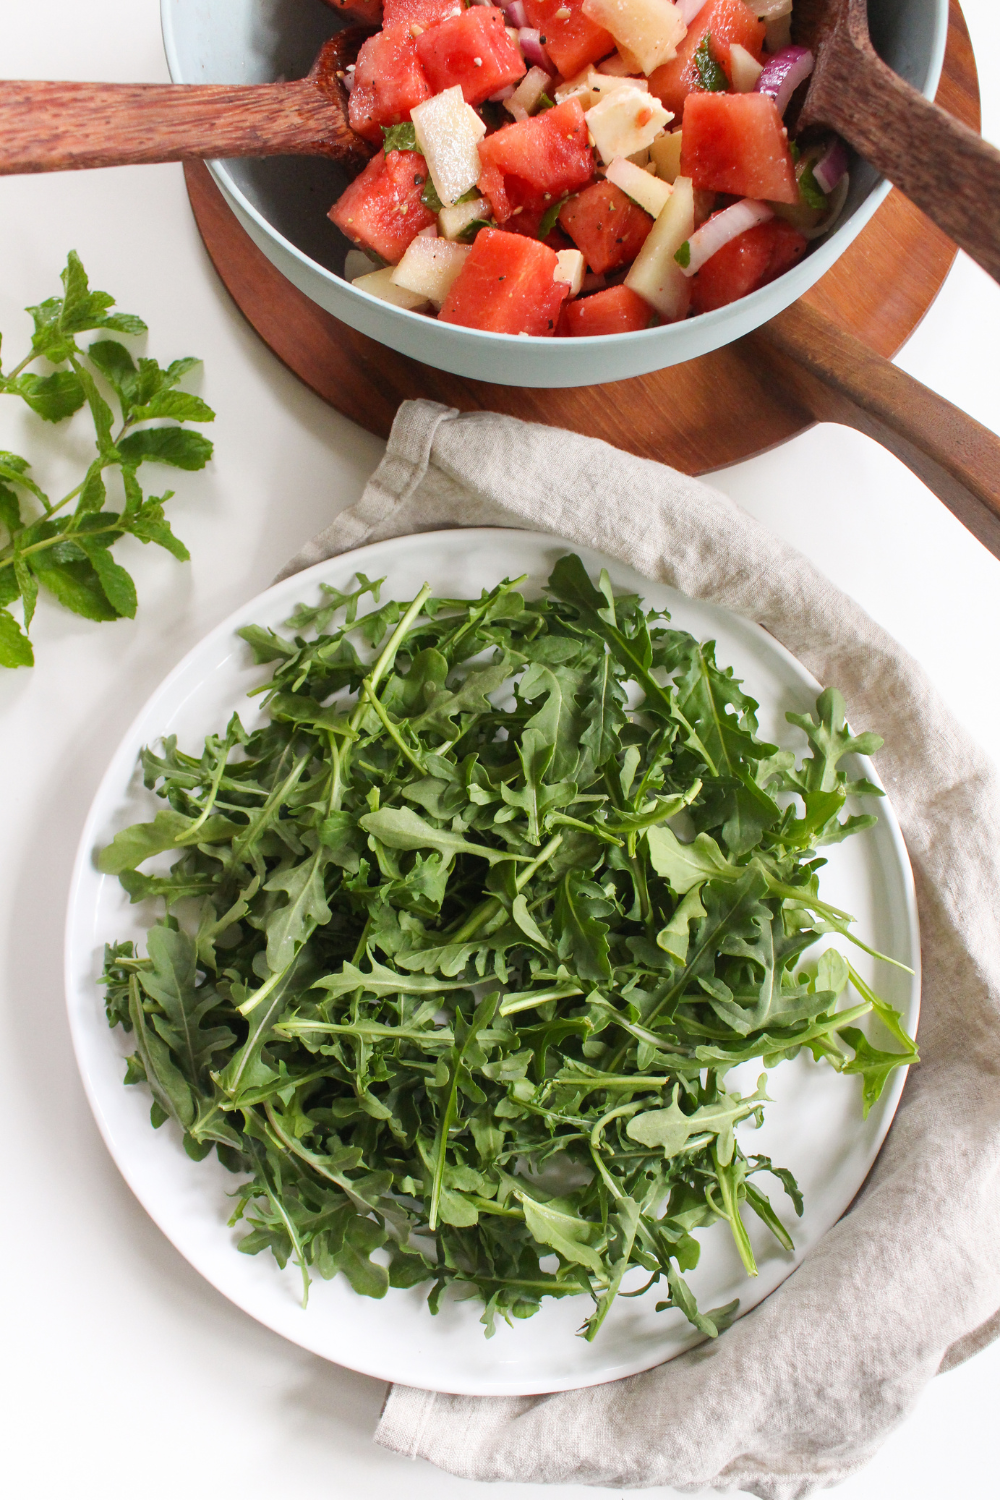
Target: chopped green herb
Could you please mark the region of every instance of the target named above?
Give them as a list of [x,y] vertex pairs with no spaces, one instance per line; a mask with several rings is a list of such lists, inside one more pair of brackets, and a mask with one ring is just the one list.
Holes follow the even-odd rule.
[[568,193],[558,200],[551,203],[544,212],[540,221],[537,236],[540,240],[545,240],[556,226],[561,209],[569,199]]
[[555,102],[544,91],[539,97],[538,103],[534,112],[536,114],[555,107]]
[[[742,1215],[752,1211],[787,1250],[791,1237],[758,1182],[769,1173],[802,1212],[795,1178],[765,1157],[745,1155],[735,1130],[767,1107],[765,1073],[749,1095],[726,1089],[727,1070],[752,1058],[766,1070],[805,1047],[839,1071],[860,1073],[866,1110],[894,1068],[917,1060],[899,1019],[833,949],[807,969],[802,958],[822,931],[850,936],[850,918],[819,898],[817,850],[874,821],[841,816],[849,796],[875,790],[839,769],[843,756],[879,747],[877,735],[851,735],[836,691],[822,693],[815,716],[788,715],[810,742],[805,761],[758,739],[755,703],[705,645],[568,556],[558,560],[543,598],[527,600],[509,579],[473,600],[435,599],[426,585],[413,600],[380,602],[380,579],[296,610],[289,636],[257,626],[240,631],[259,663],[273,663],[263,726],[248,733],[238,716],[191,755],[171,737],[141,755],[145,781],[165,802],[154,820],[120,831],[98,861],[137,901],[162,899],[167,915],[149,931],[144,956],[126,942],[107,946],[104,979],[108,1020],[135,1040],[125,1083],[150,1089],[154,1126],[173,1116],[195,1160],[212,1148],[241,1177],[233,1219],[248,1227],[239,1249],[298,1262],[304,1283],[342,1271],[363,1296],[426,1283],[433,1312],[445,1287],[482,1298],[484,1325],[534,1314],[544,1297],[590,1296],[584,1335],[595,1337],[630,1269],[640,1269],[705,1335],[716,1336],[738,1307],[701,1312],[682,1276],[699,1261],[698,1231],[724,1221],[750,1274],[757,1273]],[[902,1051],[878,1051],[855,1026],[872,1010]],[[141,873],[148,857],[175,852],[167,873]],[[851,983],[860,1002],[840,1005]]]
[[685,240],[675,253],[674,259],[681,267],[686,269],[690,264],[691,255],[690,240]]
[[827,196],[820,188],[814,175],[812,162],[808,162],[798,177],[800,197],[808,207],[822,215],[827,212],[829,205]]
[[480,218],[475,218],[454,238],[463,243],[472,243],[480,231],[485,228],[497,228],[493,221]]
[[[61,498],[52,501],[32,478],[28,459],[0,451],[0,667],[33,666],[34,656],[28,633],[41,587],[67,608],[93,621],[134,617],[138,603],[132,576],[112,557],[112,546],[127,534],[160,545],[182,561],[190,556],[164,517],[163,506],[173,495],[145,496],[137,472],[146,461],[188,470],[202,469],[212,455],[212,444],[199,433],[184,431],[179,423],[212,421],[215,413],[198,397],[178,389],[180,381],[199,361],[189,358],[176,360],[164,369],[152,358],[135,359],[120,341],[102,338],[81,349],[75,336],[94,329],[139,336],[147,331],[145,323],[135,315],[111,312],[114,297],[91,289],[78,255],[71,251],[62,278],[64,293],[29,309],[35,329],[30,352],[5,375],[0,372],[0,393],[16,396],[47,423],[62,423],[86,405],[95,427],[95,451],[83,479]],[[116,510],[109,499],[105,475],[116,469],[121,473],[122,498]],[[23,628],[8,607],[20,599],[23,610]],[[54,369],[44,375],[28,370],[38,359]],[[120,412],[117,427],[114,412],[101,390],[111,392]]]
[[704,36],[695,53],[693,59],[699,82],[698,86],[702,91],[721,92],[726,91],[729,87],[726,74],[712,56],[710,51],[711,33],[707,32]]
[[429,174],[421,195],[421,201],[426,208],[434,213],[439,213],[444,206],[437,192],[432,179]]
[[386,153],[393,151],[413,151],[422,153],[416,138],[415,128],[411,122],[404,122],[390,127],[382,127],[384,138],[384,149]]

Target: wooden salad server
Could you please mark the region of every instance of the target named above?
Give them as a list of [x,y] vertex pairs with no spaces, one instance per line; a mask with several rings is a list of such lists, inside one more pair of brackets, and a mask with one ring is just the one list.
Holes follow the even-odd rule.
[[323,46],[310,73],[301,80],[261,85],[145,85],[20,81],[0,81],[0,175],[7,175],[183,160],[316,154],[334,159],[356,174],[377,149],[357,135],[348,124],[342,74],[372,29],[356,27],[338,33]]
[[974,131],[925,98],[888,67],[876,53],[869,37],[866,0],[795,0],[795,37],[813,50],[816,60],[796,126],[828,125],[838,132],[862,157],[884,175],[996,279],[1000,282],[1000,152]]
[[741,341],[767,362],[780,384],[814,419],[847,425],[869,436],[903,462],[995,557],[1000,558],[1000,437],[866,345],[801,299]]

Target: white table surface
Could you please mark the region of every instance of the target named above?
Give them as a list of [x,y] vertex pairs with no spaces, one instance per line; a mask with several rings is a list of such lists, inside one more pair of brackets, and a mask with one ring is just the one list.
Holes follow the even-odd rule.
[[[169,1500],[179,1493],[386,1496],[404,1489],[415,1500],[473,1500],[487,1490],[371,1446],[383,1385],[319,1360],[250,1321],[189,1268],[133,1199],[100,1140],[77,1075],[65,1021],[61,974],[62,927],[70,867],[86,810],[115,744],[152,687],[211,626],[263,587],[298,545],[357,497],[383,446],[326,407],[280,366],[243,321],[213,274],[189,213],[179,166],[163,166],[0,182],[0,320],[7,366],[29,337],[23,306],[55,293],[67,249],[77,248],[93,280],[150,323],[149,351],[163,362],[190,353],[205,358],[203,396],[217,409],[215,461],[204,475],[164,474],[177,493],[169,514],[194,558],[184,567],[156,548],[122,547],[122,559],[138,579],[140,606],[136,621],[94,625],[43,602],[33,627],[37,668],[0,674],[0,946],[0,1050],[3,1084],[3,1348],[0,1377],[5,1492],[36,1500],[73,1495],[76,1500]],[[855,433],[827,425],[716,477],[720,487],[815,560],[919,658],[964,724],[998,756],[1000,713],[995,647],[1000,637],[1000,567],[889,454]],[[844,1500],[993,1500],[997,1492],[993,1443],[1000,1383],[1000,1344],[935,1382],[868,1469],[840,1488]],[[8,77],[165,81],[155,0],[0,0],[0,71]],[[910,372],[1000,432],[1000,289],[961,256],[934,307],[899,359]],[[0,403],[0,446],[34,454],[48,436],[42,480],[68,472],[74,446],[7,400]],[[1000,16],[991,0],[965,0],[985,88],[985,133],[1000,141],[1000,91],[994,83]],[[504,1486],[510,1500],[618,1494],[575,1487]]]

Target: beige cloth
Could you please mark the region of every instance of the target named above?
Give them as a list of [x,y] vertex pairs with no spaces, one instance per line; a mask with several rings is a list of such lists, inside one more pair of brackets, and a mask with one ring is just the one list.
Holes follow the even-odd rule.
[[921,1066],[911,1072],[892,1130],[856,1204],[779,1289],[717,1340],[644,1374],[607,1385],[549,1396],[472,1398],[393,1387],[374,1440],[383,1446],[476,1480],[749,1491],[765,1500],[788,1500],[841,1481],[865,1464],[934,1374],[961,1362],[1000,1334],[1000,780],[993,765],[956,723],[915,662],[875,623],[799,554],[708,485],[590,439],[488,413],[463,414],[421,400],[401,407],[383,460],[356,507],[341,515],[290,564],[285,574],[362,544],[397,535],[461,525],[504,525],[553,533],[618,557],[642,573],[761,623],[824,683],[840,687],[854,723],[877,726],[887,742],[876,762],[904,831],[915,874],[923,947]]

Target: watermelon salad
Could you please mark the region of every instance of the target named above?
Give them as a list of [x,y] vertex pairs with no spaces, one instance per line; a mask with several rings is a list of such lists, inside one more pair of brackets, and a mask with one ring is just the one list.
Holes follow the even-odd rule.
[[[344,75],[350,125],[376,152],[329,213],[352,245],[344,271],[354,285],[401,308],[435,315],[441,321],[511,335],[576,337],[633,331],[712,311],[749,294],[789,269],[840,215],[848,187],[844,144],[829,135],[790,137],[784,112],[813,69],[813,53],[791,41],[792,0],[511,0],[505,7],[452,0],[382,0],[380,30],[366,39]],[[368,21],[378,18],[377,0],[361,0]]]

